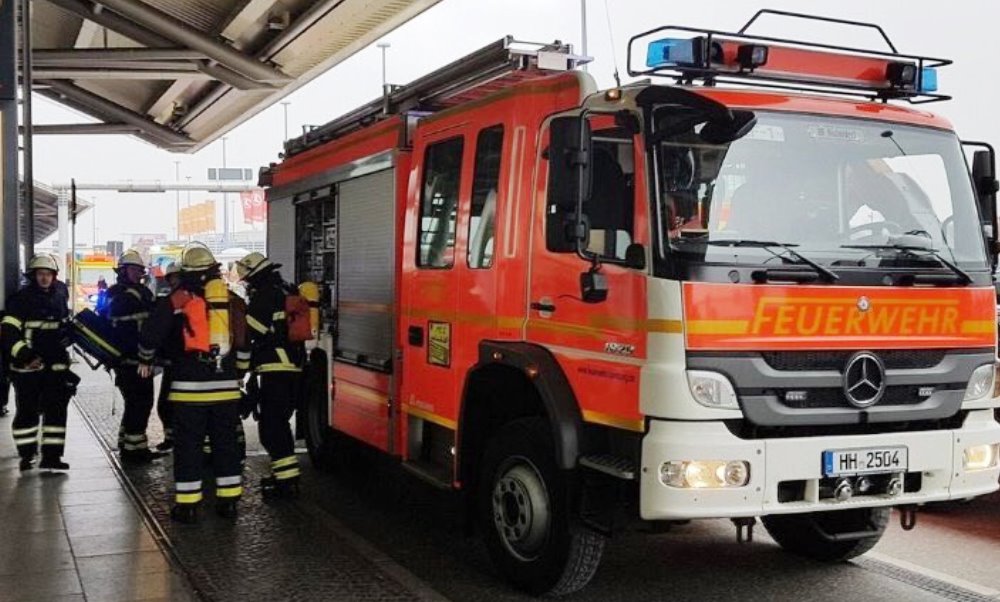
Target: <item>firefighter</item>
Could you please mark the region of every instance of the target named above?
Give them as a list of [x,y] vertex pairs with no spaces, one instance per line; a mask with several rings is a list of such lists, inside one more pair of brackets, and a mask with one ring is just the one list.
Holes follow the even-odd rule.
[[[157,414],[162,424],[164,437],[163,441],[156,446],[158,452],[167,452],[172,450],[174,444],[173,439],[172,406],[168,398],[171,379],[171,370],[168,362],[163,367],[159,392],[156,406]],[[170,294],[180,286],[180,265],[176,262],[170,262],[166,267],[164,273],[164,279],[167,285],[166,289],[162,291],[157,300],[157,304],[170,304]],[[183,350],[181,330],[179,330],[168,337],[169,344],[173,344],[177,348],[163,352],[164,357],[177,357]]]
[[69,357],[67,349],[71,341],[64,327],[69,313],[67,288],[57,281],[58,267],[55,258],[47,254],[37,254],[29,260],[27,274],[28,283],[8,300],[5,316],[0,324],[4,353],[15,389],[16,410],[12,428],[14,439],[20,458],[20,471],[31,469],[40,443],[42,457],[39,468],[54,470],[68,470],[69,464],[61,460],[64,452],[68,403],[80,379],[69,370]]
[[271,475],[262,479],[263,492],[284,497],[297,496],[300,470],[294,451],[294,440],[289,423],[293,412],[305,353],[303,344],[289,342],[285,310],[285,300],[291,289],[282,279],[278,270],[281,266],[273,263],[260,253],[254,252],[235,263],[238,275],[246,283],[249,300],[247,323],[251,347],[252,380],[259,378],[260,439],[271,458]]
[[123,461],[136,462],[149,462],[157,455],[150,450],[146,432],[153,405],[154,393],[153,380],[146,378],[140,378],[136,371],[138,338],[143,322],[148,319],[154,303],[152,292],[141,283],[146,271],[143,259],[137,251],[129,249],[119,257],[116,269],[117,283],[108,289],[106,315],[110,320],[118,340],[124,341],[123,357],[115,372],[115,380],[124,400],[124,408],[119,433],[119,448]]
[[169,298],[170,304],[158,304],[141,332],[139,346],[139,375],[145,378],[151,378],[154,358],[158,353],[169,353],[171,378],[168,399],[172,405],[174,445],[175,504],[171,513],[172,519],[187,523],[197,522],[202,493],[202,445],[207,433],[211,442],[217,514],[234,519],[237,513],[237,502],[242,493],[240,456],[233,426],[237,419],[240,390],[235,351],[245,351],[245,307],[240,299],[228,291],[220,278],[219,265],[210,251],[203,246],[191,245],[182,252],[180,282]]

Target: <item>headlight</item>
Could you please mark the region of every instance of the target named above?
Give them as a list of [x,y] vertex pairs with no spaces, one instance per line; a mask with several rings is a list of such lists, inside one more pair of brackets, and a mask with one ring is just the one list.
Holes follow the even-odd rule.
[[995,467],[1000,456],[1000,444],[984,444],[965,448],[963,456],[963,466],[966,471],[986,470]]
[[995,364],[989,364],[977,368],[971,376],[964,397],[964,401],[978,401],[992,394],[994,386],[994,382]]
[[739,409],[736,393],[729,379],[721,373],[691,370],[686,372],[691,394],[698,403],[706,407],[721,409]]
[[669,461],[662,464],[660,470],[660,480],[665,485],[678,488],[699,489],[714,489],[744,487],[748,482],[750,475],[750,467],[749,462],[737,460],[704,460],[702,461]]

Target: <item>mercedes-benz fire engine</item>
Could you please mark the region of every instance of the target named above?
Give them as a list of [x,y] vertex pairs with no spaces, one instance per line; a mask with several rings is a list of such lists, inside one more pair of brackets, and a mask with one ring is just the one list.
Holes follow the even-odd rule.
[[430,481],[465,493],[495,565],[516,585],[531,592],[566,593],[586,585],[600,560],[606,538],[631,517],[650,522],[729,517],[743,539],[759,517],[776,542],[792,552],[832,561],[867,552],[882,535],[894,506],[910,528],[918,505],[981,495],[998,489],[1000,428],[996,420],[995,182],[992,149],[981,143],[970,167],[948,120],[912,105],[937,99],[937,70],[950,61],[896,52],[868,50],[684,27],[662,27],[637,36],[629,42],[629,74],[649,79],[600,91],[565,44],[526,47],[507,38],[285,144],[283,161],[261,171],[269,202],[268,253],[294,278],[323,284],[323,335],[311,353],[307,431],[312,459],[323,465],[335,436],[347,435],[399,458],[404,467]]

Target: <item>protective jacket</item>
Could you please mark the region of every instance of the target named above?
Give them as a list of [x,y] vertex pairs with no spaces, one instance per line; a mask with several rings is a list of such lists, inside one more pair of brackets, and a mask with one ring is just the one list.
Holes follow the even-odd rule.
[[105,315],[109,318],[116,334],[116,340],[121,341],[123,345],[123,364],[136,364],[136,358],[139,335],[143,324],[149,317],[155,301],[153,294],[148,288],[140,284],[136,284],[119,281],[108,290],[108,301]]
[[5,358],[13,373],[21,373],[29,371],[27,367],[36,357],[44,363],[43,371],[67,371],[69,366],[68,347],[70,343],[66,322],[68,315],[68,298],[65,286],[56,281],[47,289],[42,289],[32,282],[21,289],[9,299],[0,330]]
[[249,336],[251,344],[251,366],[254,372],[260,373],[273,372],[301,372],[305,353],[303,343],[292,343],[288,342],[285,308],[286,297],[293,289],[282,280],[277,270],[270,270],[251,277],[247,280],[250,301],[248,309],[247,322]]

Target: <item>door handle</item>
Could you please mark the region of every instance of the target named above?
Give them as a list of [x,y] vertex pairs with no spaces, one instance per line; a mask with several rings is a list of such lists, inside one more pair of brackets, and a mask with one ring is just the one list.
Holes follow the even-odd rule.
[[554,304],[546,302],[531,302],[530,307],[533,311],[534,310],[541,312],[548,312],[550,313],[555,311],[556,307]]
[[408,343],[412,346],[423,347],[424,330],[423,327],[417,326],[410,326],[408,329]]

